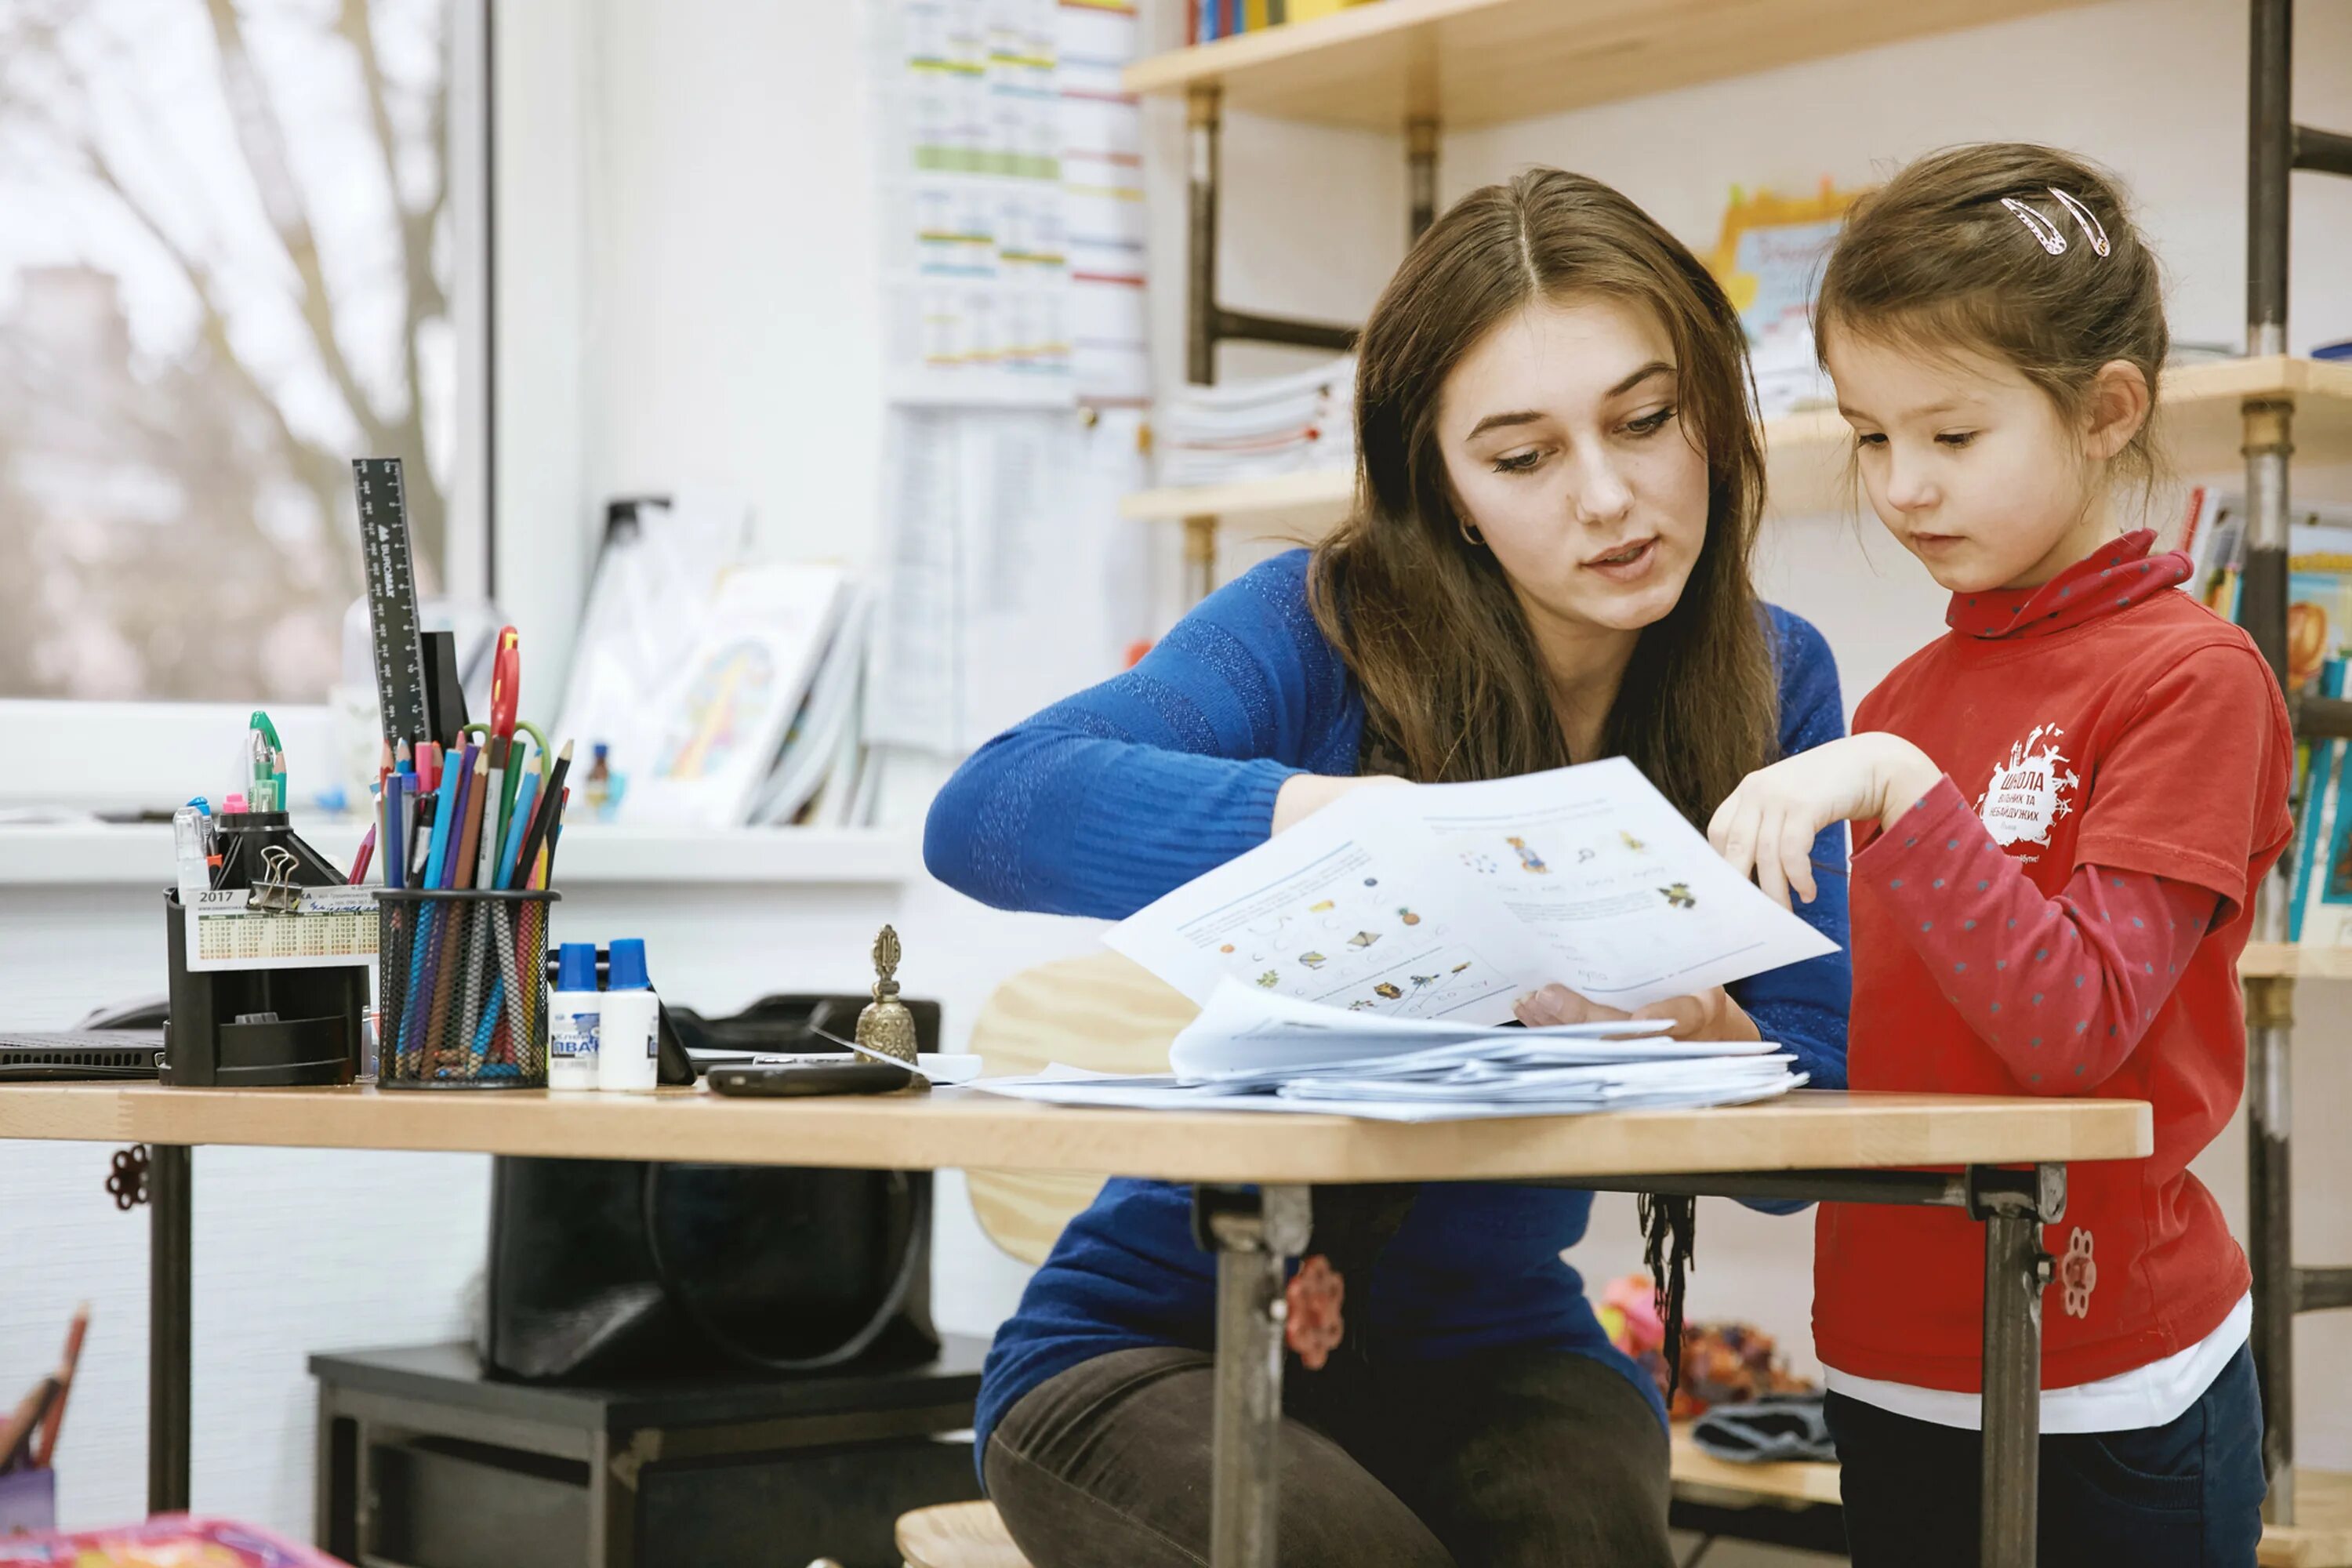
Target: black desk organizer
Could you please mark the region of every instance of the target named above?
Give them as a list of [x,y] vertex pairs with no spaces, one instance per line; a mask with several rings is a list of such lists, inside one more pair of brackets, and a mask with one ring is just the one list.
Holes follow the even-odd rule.
[[[275,1087],[349,1084],[361,1062],[369,973],[367,963],[216,971],[190,971],[184,907],[175,888],[164,890],[169,962],[169,1007],[160,1081],[170,1086]],[[343,881],[333,867],[291,832],[285,812],[222,814],[215,825],[224,853],[215,886],[248,886],[257,879],[263,847],[283,847],[296,858],[291,879],[299,886],[332,886]]]

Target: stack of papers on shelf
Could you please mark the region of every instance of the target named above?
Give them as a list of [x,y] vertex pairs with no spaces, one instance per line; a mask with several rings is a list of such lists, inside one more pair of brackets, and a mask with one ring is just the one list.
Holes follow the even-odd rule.
[[1352,468],[1355,461],[1353,415],[1355,361],[1347,357],[1292,375],[1183,389],[1161,402],[1155,421],[1161,484],[1186,485],[1232,482],[1314,468]]
[[1768,1042],[1691,1042],[1663,1038],[1659,1024],[1630,1021],[1528,1029],[1495,1029],[1356,1013],[1283,997],[1228,981],[1173,1046],[1171,1075],[1096,1075],[1057,1066],[1035,1077],[982,1080],[974,1087],[994,1093],[1050,1103],[1105,1107],[1310,1112],[1407,1121],[1555,1114],[1627,1109],[1683,1109],[1767,1100],[1803,1084],[1805,1076],[1790,1071],[1792,1058]]

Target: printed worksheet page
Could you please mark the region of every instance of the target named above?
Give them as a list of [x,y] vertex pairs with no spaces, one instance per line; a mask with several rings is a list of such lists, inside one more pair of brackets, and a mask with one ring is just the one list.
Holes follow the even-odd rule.
[[1517,996],[1553,981],[1625,1011],[1835,951],[1832,942],[1734,873],[1629,761],[1615,759],[1496,782],[1359,790],[1265,844],[1161,898],[1110,931],[1108,943],[1202,1005],[1225,977],[1290,997],[1363,1012],[1481,1025],[1508,1021]]

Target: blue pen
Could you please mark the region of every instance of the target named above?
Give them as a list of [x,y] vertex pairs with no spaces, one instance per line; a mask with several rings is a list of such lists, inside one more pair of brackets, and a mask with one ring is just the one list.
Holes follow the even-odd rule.
[[403,800],[405,794],[406,775],[394,772],[384,778],[382,804],[383,837],[384,845],[383,880],[386,887],[398,888],[404,885],[406,847],[404,839]]

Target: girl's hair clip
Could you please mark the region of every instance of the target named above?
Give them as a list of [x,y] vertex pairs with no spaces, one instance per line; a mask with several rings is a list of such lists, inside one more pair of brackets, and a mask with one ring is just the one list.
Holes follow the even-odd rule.
[[2104,227],[2084,204],[2066,192],[2053,186],[2048,188],[2051,194],[2074,217],[2095,253],[2103,258],[2110,254],[2110,243]]
[[[2046,216],[2026,204],[2013,197],[2002,197],[2000,203],[2019,218],[2048,254],[2055,256],[2063,254],[2069,247],[2066,237]],[[2103,235],[2093,243],[2101,255],[2105,253],[2105,239]]]

